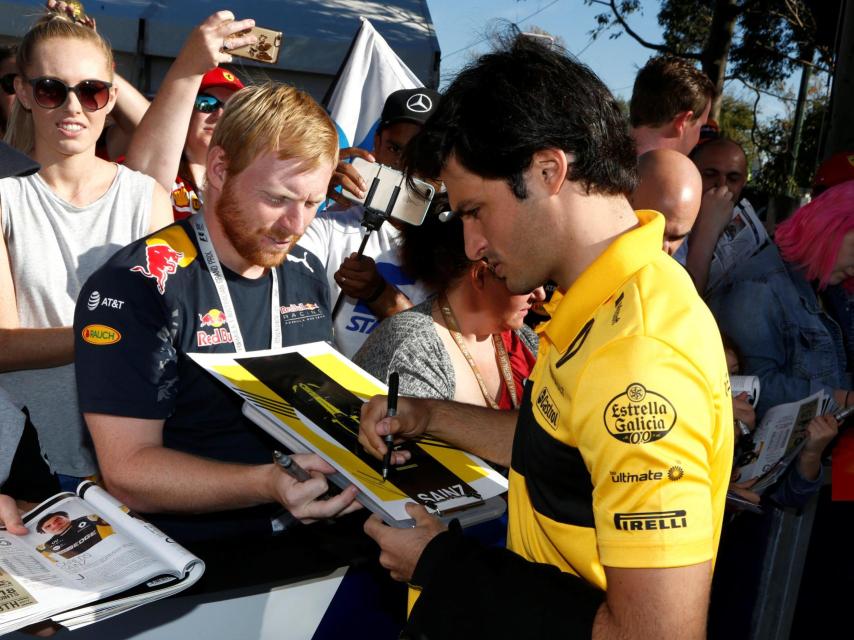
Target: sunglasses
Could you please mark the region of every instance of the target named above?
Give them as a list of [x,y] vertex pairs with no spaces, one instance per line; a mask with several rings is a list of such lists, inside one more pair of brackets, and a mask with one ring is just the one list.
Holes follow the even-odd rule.
[[40,107],[47,109],[54,109],[63,106],[66,102],[70,92],[75,93],[83,109],[90,111],[96,111],[105,107],[109,101],[111,83],[98,80],[84,80],[74,86],[69,86],[59,79],[48,77],[41,77],[28,80],[33,89],[33,98]]
[[200,94],[196,96],[194,107],[197,111],[207,114],[212,113],[217,110],[225,107],[225,103],[213,96],[206,94]]
[[15,95],[14,80],[17,75],[16,73],[8,73],[0,77],[0,88],[5,94],[10,95]]

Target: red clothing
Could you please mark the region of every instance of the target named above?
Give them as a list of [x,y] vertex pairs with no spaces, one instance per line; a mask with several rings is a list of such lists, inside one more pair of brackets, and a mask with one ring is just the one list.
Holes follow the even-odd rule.
[[[520,402],[523,395],[525,381],[529,376],[534,366],[536,358],[522,341],[517,333],[513,331],[506,331],[501,334],[509,359],[517,394],[517,398]],[[502,377],[501,392],[498,404],[500,410],[508,410],[513,409],[512,400],[509,390]]]
[[197,193],[192,181],[186,180],[180,176],[177,176],[170,195],[172,203],[174,219],[177,221],[186,218],[200,210],[202,206],[202,202],[201,198]]
[[837,444],[833,450],[832,463],[832,499],[836,501],[854,501],[854,432],[848,431],[842,433]]

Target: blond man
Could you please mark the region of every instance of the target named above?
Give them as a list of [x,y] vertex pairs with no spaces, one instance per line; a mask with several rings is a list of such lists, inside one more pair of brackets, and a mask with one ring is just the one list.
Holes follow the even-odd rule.
[[300,484],[271,462],[271,443],[240,414],[240,403],[188,359],[187,353],[240,352],[331,338],[328,291],[321,264],[312,253],[294,246],[320,205],[338,158],[336,129],[326,114],[309,95],[285,85],[270,84],[242,89],[231,98],[213,135],[206,162],[205,207],[203,213],[171,225],[120,250],[84,285],[75,314],[76,360],[81,406],[96,448],[100,468],[108,490],[135,511],[151,514],[156,523],[179,539],[219,539],[232,535],[269,535],[283,506],[294,519],[307,522],[356,509],[353,487],[328,500],[317,499],[328,490],[324,474],[332,469],[314,456],[296,457],[313,478]]

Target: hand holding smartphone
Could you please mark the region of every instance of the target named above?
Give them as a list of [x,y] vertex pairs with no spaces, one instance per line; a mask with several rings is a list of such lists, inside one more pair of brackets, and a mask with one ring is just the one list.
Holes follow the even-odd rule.
[[435,188],[427,182],[417,179],[411,181],[416,185],[414,190],[404,175],[399,171],[387,166],[370,162],[360,157],[355,157],[352,163],[364,180],[369,196],[373,182],[377,180],[370,202],[366,202],[366,197],[359,197],[344,188],[342,194],[353,203],[365,205],[382,212],[387,212],[395,186],[399,187],[400,191],[392,209],[389,213],[391,217],[416,226],[421,226],[435,192]]

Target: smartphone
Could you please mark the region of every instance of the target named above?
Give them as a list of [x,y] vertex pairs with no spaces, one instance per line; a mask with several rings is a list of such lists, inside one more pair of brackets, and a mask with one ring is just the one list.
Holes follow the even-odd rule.
[[273,64],[277,63],[279,57],[283,35],[281,31],[276,31],[256,26],[233,34],[230,38],[241,37],[248,35],[252,35],[256,36],[256,43],[228,50],[231,55],[245,58],[268,64]]
[[745,391],[748,395],[747,401],[755,408],[759,399],[761,387],[760,381],[757,376],[751,376],[731,375],[730,379],[732,396],[734,397]]
[[[387,166],[370,162],[357,156],[352,163],[362,177],[369,192],[376,179],[377,183],[370,202],[365,202],[365,198],[360,198],[344,188],[343,195],[356,204],[361,204],[381,212],[388,212],[391,217],[416,226],[422,224],[435,193],[435,188],[427,182],[413,178],[414,188],[400,171]],[[397,198],[390,212],[388,210],[396,186],[400,188]]]

